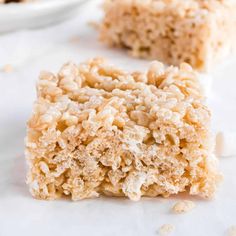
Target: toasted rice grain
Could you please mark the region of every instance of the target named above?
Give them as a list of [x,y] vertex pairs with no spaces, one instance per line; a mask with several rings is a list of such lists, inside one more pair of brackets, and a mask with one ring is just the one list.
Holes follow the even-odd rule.
[[236,226],[234,225],[232,226],[228,229],[228,236],[236,236]]
[[3,66],[1,70],[2,72],[7,73],[11,73],[13,70],[13,66],[9,64],[7,64]]
[[175,213],[185,213],[191,211],[196,206],[194,202],[187,200],[183,200],[185,201],[180,201],[175,204],[172,208],[172,211]]
[[172,233],[174,231],[175,227],[173,225],[169,224],[165,224],[161,226],[158,232],[159,235],[162,236],[168,235]]

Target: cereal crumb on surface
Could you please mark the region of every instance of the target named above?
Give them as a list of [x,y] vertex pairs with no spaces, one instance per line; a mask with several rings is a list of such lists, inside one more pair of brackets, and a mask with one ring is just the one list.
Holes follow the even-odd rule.
[[11,73],[13,70],[13,66],[11,64],[7,64],[3,66],[1,70],[3,72],[7,73]]
[[228,232],[227,236],[236,236],[236,225],[231,226],[228,230]]
[[174,230],[175,228],[173,225],[169,224],[166,224],[162,225],[158,231],[158,235],[163,236],[171,234]]
[[190,211],[194,208],[195,208],[196,205],[195,204],[193,201],[185,200],[184,201],[180,201],[174,204],[173,208],[172,206],[172,211],[175,213],[185,213]]
[[236,132],[231,130],[232,131],[222,131],[217,133],[216,135],[215,155],[218,157],[231,157],[236,155],[236,148],[235,144],[236,136]]
[[69,41],[70,43],[75,44],[79,43],[80,39],[78,36],[74,36],[70,38]]
[[98,23],[94,21],[90,21],[89,20],[88,25],[94,29],[98,30],[100,26],[99,23]]

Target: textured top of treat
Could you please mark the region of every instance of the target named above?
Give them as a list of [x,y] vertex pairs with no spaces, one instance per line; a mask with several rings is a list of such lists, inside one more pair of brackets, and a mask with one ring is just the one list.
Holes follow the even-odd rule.
[[[79,66],[72,63],[66,64],[61,70],[57,76],[47,72],[42,72],[38,86],[38,94],[39,102],[42,98],[49,105],[37,110],[43,115],[38,114],[34,117],[39,117],[39,121],[31,120],[30,125],[40,129],[44,129],[47,123],[51,123],[52,119],[58,120],[62,114],[58,114],[58,106],[68,106],[68,100],[73,101],[70,105],[69,109],[76,119],[84,119],[89,117],[89,121],[94,120],[95,127],[88,127],[95,133],[99,126],[95,121],[99,121],[105,122],[106,126],[114,124],[121,129],[125,125],[132,126],[130,125],[152,126],[152,121],[156,121],[158,115],[159,122],[173,122],[177,125],[182,125],[182,123],[189,119],[189,122],[201,122],[206,123],[209,116],[209,111],[202,103],[202,95],[201,88],[193,71],[190,66],[186,64],[182,64],[180,68],[172,67],[165,69],[164,65],[158,62],[153,62],[149,70],[145,73],[136,72],[134,73],[127,73],[107,65],[103,59],[96,59]],[[194,114],[197,110],[202,112],[199,117]],[[55,109],[50,105],[55,102]],[[192,112],[189,106],[193,108]]]
[[105,0],[105,5],[104,3],[105,8],[109,8],[114,3],[126,4],[130,5],[131,4],[134,6],[148,7],[148,8],[153,10],[153,12],[162,12],[164,9],[165,11],[172,10],[170,11],[175,10],[176,14],[190,14],[196,11],[202,10],[206,13],[211,11],[215,11],[219,6],[230,6],[234,4],[235,4],[234,0],[189,0],[185,1],[181,0]]

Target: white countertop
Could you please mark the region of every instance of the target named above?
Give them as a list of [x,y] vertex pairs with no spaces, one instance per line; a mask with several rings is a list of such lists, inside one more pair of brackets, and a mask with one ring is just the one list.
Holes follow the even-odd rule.
[[[173,224],[176,230],[170,235],[185,236],[211,236],[226,235],[226,230],[232,225],[236,225],[236,157],[221,158],[220,167],[225,177],[224,181],[220,187],[215,200],[209,201],[193,198],[197,207],[187,214],[175,215],[169,211],[177,199],[189,198],[185,196],[180,196],[169,199],[158,198],[154,199],[144,199],[139,202],[132,202],[126,199],[104,198],[74,202],[62,200],[56,201],[40,201],[32,198],[25,183],[26,167],[24,157],[24,141],[26,122],[30,115],[33,101],[35,100],[35,83],[41,70],[50,70],[57,72],[62,64],[69,61],[81,62],[92,57],[101,56],[108,58],[112,63],[120,67],[134,70],[146,68],[149,62],[130,58],[121,50],[107,48],[97,41],[97,33],[86,22],[99,19],[101,14],[97,7],[97,1],[95,0],[79,11],[77,17],[59,25],[37,30],[16,32],[0,36],[0,67],[10,63],[13,67],[13,71],[9,73],[0,72],[0,206],[0,236],[17,235],[32,236],[45,235],[79,235],[83,236],[92,235],[100,236],[117,235],[158,235],[157,231],[162,224]],[[213,74],[213,94],[208,101],[213,111],[213,130],[236,130],[236,58],[232,58],[223,65],[217,67]]]

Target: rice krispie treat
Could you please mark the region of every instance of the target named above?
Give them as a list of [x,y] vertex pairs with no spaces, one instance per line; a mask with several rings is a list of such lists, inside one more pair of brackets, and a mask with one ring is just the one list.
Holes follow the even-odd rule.
[[198,195],[208,198],[213,196],[220,176],[217,171],[215,158],[212,154],[212,143],[209,129],[210,117],[210,112],[204,104],[204,100],[196,75],[188,64],[182,64],[180,68],[174,67],[165,68],[161,63],[153,62],[147,72],[143,73],[138,72],[128,73],[108,65],[103,59],[94,59],[78,66],[72,63],[64,65],[58,74],[43,72],[40,77],[37,87],[38,96],[33,111],[33,115],[29,121],[26,142],[26,156],[29,164],[28,183],[33,196],[43,199],[55,199],[64,196],[68,196],[75,200],[96,197],[102,194],[113,196],[126,196],[133,200],[139,200],[141,196],[147,196],[154,197],[160,195],[168,197],[169,195],[187,191],[192,195]]
[[233,44],[236,25],[236,21],[233,20],[236,14],[235,2],[228,0],[106,0],[104,8],[105,10],[105,16],[103,22],[100,27],[100,36],[101,40],[111,46],[115,46],[127,48],[134,57],[157,59],[171,65],[178,65],[183,62],[191,64],[194,68],[206,70],[230,53]]

